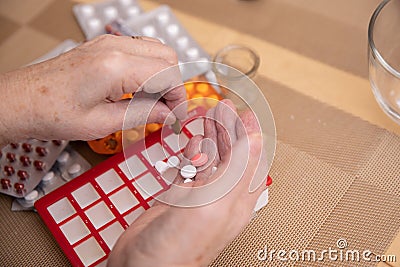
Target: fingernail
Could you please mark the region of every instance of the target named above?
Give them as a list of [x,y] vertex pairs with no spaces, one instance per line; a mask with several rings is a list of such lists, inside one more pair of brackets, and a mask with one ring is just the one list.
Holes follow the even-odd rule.
[[176,119],[175,115],[171,112],[168,112],[170,113],[164,115],[163,113],[164,117],[165,117],[164,124],[169,125],[171,125],[175,123]]

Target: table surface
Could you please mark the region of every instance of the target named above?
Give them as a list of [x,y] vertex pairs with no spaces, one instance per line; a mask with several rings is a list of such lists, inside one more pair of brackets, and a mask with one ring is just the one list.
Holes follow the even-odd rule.
[[[145,10],[149,10],[161,4],[168,4],[183,24],[205,50],[212,55],[219,49],[230,43],[239,43],[252,47],[261,56],[261,65],[258,73],[266,78],[345,111],[395,133],[400,134],[400,126],[387,117],[375,101],[368,79],[367,48],[367,31],[369,19],[380,0],[338,0],[334,1],[322,0],[317,1],[307,0],[256,0],[250,1],[228,0],[214,1],[210,0],[178,1],[174,0],[156,1],[138,1]],[[0,5],[0,20],[2,29],[0,33],[0,72],[11,70],[21,66],[44,54],[66,38],[83,41],[83,36],[72,17],[71,8],[74,3],[90,1],[18,0],[1,0]],[[387,252],[400,256],[400,233]],[[92,155],[82,142],[75,146],[81,146],[83,153],[94,161],[101,161],[104,157]],[[70,23],[61,25],[58,21],[67,21]]]

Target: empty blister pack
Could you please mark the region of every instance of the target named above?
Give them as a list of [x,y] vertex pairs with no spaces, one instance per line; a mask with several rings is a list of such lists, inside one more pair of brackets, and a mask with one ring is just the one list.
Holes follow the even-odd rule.
[[15,211],[34,210],[34,203],[39,199],[45,195],[49,193],[85,172],[89,170],[91,167],[90,163],[85,160],[81,155],[74,150],[68,146],[60,155],[50,171],[45,174],[42,178],[40,183],[36,188],[22,198],[18,198],[13,201],[11,210]]
[[73,7],[73,11],[78,22],[87,40],[89,40],[99,35],[106,33],[105,29],[105,25],[109,23],[118,18],[126,20],[127,19],[138,16],[142,11],[141,7],[137,3],[135,0],[110,0],[112,1],[107,1],[90,4],[78,4]]
[[42,141],[31,139],[21,143],[12,143],[3,148],[0,153],[0,167],[2,171],[0,181],[1,185],[0,192],[9,195],[19,197],[23,197],[34,189],[40,182],[44,174],[50,170],[59,155],[64,149],[68,142],[59,140],[47,141]]
[[38,58],[29,64],[30,65],[42,62],[49,59],[53,58],[70,50],[76,47],[79,43],[76,42],[70,39],[67,39],[61,43],[49,52],[39,58]]
[[196,64],[191,64],[187,65],[183,64],[180,65],[183,80],[185,81],[195,76],[206,73],[209,69],[210,64],[203,64],[209,61],[209,56],[191,36],[175,16],[168,6],[163,5],[156,9],[136,17],[131,18],[122,23],[123,26],[130,29],[134,32],[140,35],[157,38],[164,43],[172,47],[177,52],[179,63],[192,62],[199,62]]

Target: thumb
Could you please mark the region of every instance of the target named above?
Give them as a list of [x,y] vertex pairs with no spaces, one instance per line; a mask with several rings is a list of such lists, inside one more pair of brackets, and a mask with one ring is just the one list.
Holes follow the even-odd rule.
[[120,130],[124,127],[124,129],[129,129],[149,123],[162,123],[170,125],[174,123],[176,119],[175,115],[170,110],[166,105],[161,102],[150,99],[137,99],[133,101],[123,100],[112,103],[103,103],[98,105],[87,114],[87,120],[91,125],[90,127],[98,130],[100,134],[104,136],[113,132]]

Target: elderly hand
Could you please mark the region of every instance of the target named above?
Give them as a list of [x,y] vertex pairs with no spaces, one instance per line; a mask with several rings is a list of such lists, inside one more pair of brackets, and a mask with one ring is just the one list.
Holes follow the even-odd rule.
[[[124,94],[136,92],[145,81],[155,74],[178,63],[176,54],[171,48],[152,38],[134,39],[124,36],[103,35],[53,59],[1,75],[0,80],[0,87],[3,99],[0,111],[2,115],[0,119],[0,144],[27,138],[49,139],[88,140],[103,137],[122,128],[125,113],[129,100],[119,101]],[[149,122],[165,122],[172,125],[176,118],[183,119],[187,115],[184,107],[171,113],[172,109],[184,102],[186,98],[186,92],[183,86],[173,87],[182,83],[179,71],[175,71],[172,75],[160,80],[160,83],[144,86],[143,91],[150,94],[165,93],[162,101],[158,101],[153,110],[154,99],[142,97],[134,102],[137,112],[125,120],[126,127],[132,127]]]
[[[253,192],[249,193],[249,186],[254,176],[261,154],[262,140],[257,122],[251,112],[246,112],[239,117],[232,103],[228,99],[219,103],[215,109],[211,109],[208,113],[209,118],[204,121],[205,132],[204,136],[194,136],[185,148],[184,157],[190,158],[200,151],[212,157],[207,168],[198,173],[194,182],[182,184],[183,180],[179,175],[175,182],[188,189],[186,194],[179,196],[182,203],[192,197],[190,189],[209,184],[219,179],[234,179],[235,173],[243,174],[236,186],[223,197],[206,205],[193,208],[180,208],[158,202],[151,208],[143,213],[123,234],[117,242],[109,258],[108,266],[207,266],[228,243],[232,241],[249,222],[257,199],[266,186],[261,186]],[[176,192],[171,188],[163,199],[177,199]],[[201,140],[213,140],[217,145],[218,151],[217,156],[213,157],[215,148],[208,143]],[[213,166],[217,166],[218,170],[212,175],[211,171]]]

